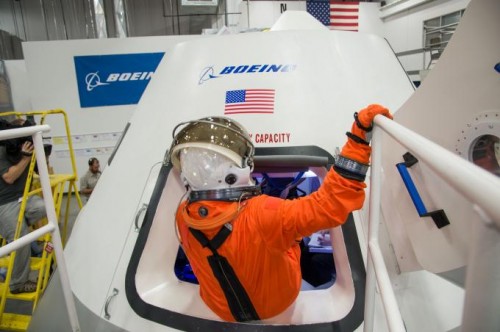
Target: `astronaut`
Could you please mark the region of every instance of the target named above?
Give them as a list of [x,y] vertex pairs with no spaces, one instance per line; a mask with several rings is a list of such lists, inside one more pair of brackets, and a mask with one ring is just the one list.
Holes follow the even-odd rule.
[[[209,308],[224,320],[244,322],[270,318],[282,312],[293,303],[299,293],[301,285],[300,252],[299,243],[301,238],[317,231],[342,225],[347,219],[349,213],[362,207],[365,197],[365,179],[370,157],[369,135],[374,117],[380,114],[392,119],[389,109],[374,103],[354,115],[355,119],[345,144],[319,189],[308,196],[292,200],[287,200],[262,194],[252,178],[254,148],[249,135],[242,125],[231,119],[223,117],[210,117],[179,124],[174,130],[174,137],[170,151],[170,159],[174,168],[180,171],[182,179],[188,188],[187,199],[180,203],[176,215],[176,221],[182,245],[200,285],[200,295]],[[177,134],[177,128],[184,126]]]

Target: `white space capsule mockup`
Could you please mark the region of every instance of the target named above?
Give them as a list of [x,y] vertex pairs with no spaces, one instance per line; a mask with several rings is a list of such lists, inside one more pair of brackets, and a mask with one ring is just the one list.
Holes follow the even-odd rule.
[[[357,230],[364,213],[356,213],[344,226],[332,229],[333,255],[337,274],[335,283],[329,288],[300,292],[296,302],[280,315],[257,323],[229,323],[220,320],[200,299],[198,285],[180,280],[173,271],[179,246],[174,226],[174,213],[185,191],[178,174],[164,158],[172,140],[172,130],[179,123],[212,115],[232,117],[245,126],[251,134],[256,147],[256,172],[280,175],[310,170],[321,181],[332,162],[337,149],[343,146],[355,112],[372,103],[384,104],[394,113],[396,121],[450,150],[466,156],[476,137],[487,135],[499,137],[500,74],[494,70],[500,50],[495,32],[500,31],[499,6],[495,1],[473,1],[439,63],[416,92],[388,43],[375,35],[328,30],[298,13],[286,12],[270,32],[219,36],[180,43],[170,56],[163,59],[141,100],[88,203],[79,215],[65,250],[69,275],[82,331],[233,331],[354,331],[363,323],[365,276],[362,230]],[[417,183],[430,209],[443,208],[451,224],[441,229],[419,217],[395,167],[406,151],[392,141],[384,140],[384,186],[383,215],[403,273],[423,269],[444,275],[451,270],[459,274],[465,263],[467,222],[477,218],[470,204],[443,184],[423,165],[418,165]],[[70,329],[56,273],[34,314],[30,331],[66,331]],[[265,89],[275,92],[269,109],[245,113],[235,112],[225,98],[231,91]],[[302,28],[298,31],[290,27],[299,20]],[[468,124],[482,128],[475,132]],[[495,120],[485,122],[486,115]]]

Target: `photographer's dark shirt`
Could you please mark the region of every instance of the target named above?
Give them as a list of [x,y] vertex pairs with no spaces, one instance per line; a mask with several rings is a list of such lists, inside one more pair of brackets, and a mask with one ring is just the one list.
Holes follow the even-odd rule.
[[17,200],[23,196],[24,189],[28,173],[28,166],[25,170],[21,176],[12,184],[6,183],[3,179],[3,174],[5,174],[13,164],[7,158],[5,148],[4,146],[0,146],[0,205],[2,205]]

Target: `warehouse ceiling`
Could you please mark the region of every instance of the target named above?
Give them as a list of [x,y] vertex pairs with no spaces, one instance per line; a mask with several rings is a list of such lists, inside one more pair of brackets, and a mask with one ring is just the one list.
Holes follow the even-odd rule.
[[[184,6],[181,0],[126,0],[125,13],[127,19],[128,35],[131,36],[193,34],[200,34],[204,28],[211,28],[219,18],[224,18],[224,10],[225,4],[224,0],[203,1],[203,3],[212,3],[216,5],[195,5],[201,1],[184,0]],[[196,3],[192,5],[186,4]]]
[[23,41],[30,41],[122,37],[199,34],[205,29],[224,25],[226,16],[225,9],[227,0],[40,0],[36,1],[28,0],[0,0],[0,29],[13,36]]

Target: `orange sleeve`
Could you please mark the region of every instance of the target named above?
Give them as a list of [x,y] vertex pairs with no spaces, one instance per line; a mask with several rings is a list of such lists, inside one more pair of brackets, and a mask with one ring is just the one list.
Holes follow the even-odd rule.
[[255,218],[261,235],[268,247],[280,250],[286,250],[296,243],[297,238],[309,235],[319,230],[331,228],[343,224],[346,220],[349,213],[362,207],[365,197],[365,183],[344,178],[332,169],[328,173],[323,183],[317,191],[305,197],[289,200],[263,195],[258,198],[257,204],[252,204],[251,211]]

